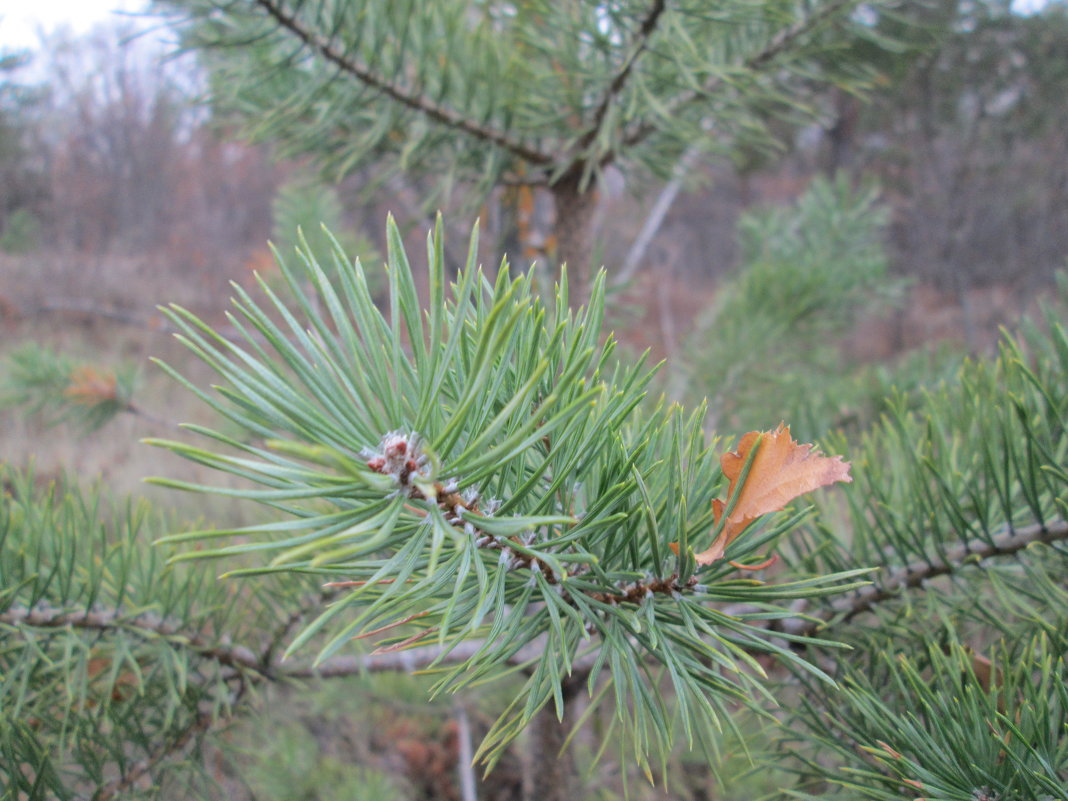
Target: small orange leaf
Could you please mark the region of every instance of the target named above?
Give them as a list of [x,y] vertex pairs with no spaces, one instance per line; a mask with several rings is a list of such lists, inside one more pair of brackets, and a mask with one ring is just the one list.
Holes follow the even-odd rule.
[[117,400],[117,380],[114,374],[106,371],[102,372],[91,366],[85,365],[77,367],[71,372],[68,386],[64,390],[64,396],[73,402],[82,405],[91,406],[104,402]]
[[[715,521],[718,528],[728,506],[733,500],[733,508],[716,539],[708,549],[694,555],[698,564],[709,565],[723,558],[726,549],[750,523],[762,515],[781,510],[792,500],[806,493],[839,481],[850,482],[849,465],[839,457],[824,457],[809,444],[799,444],[791,438],[789,427],[781,424],[776,430],[769,432],[749,432],[743,436],[735,452],[728,452],[721,457],[722,470],[729,481],[727,501],[716,499],[712,502]],[[760,444],[743,485],[739,487],[738,482],[751,451],[759,439]]]

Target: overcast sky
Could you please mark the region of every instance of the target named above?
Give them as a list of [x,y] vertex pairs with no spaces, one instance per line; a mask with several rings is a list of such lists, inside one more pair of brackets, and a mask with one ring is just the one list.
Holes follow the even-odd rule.
[[[0,48],[16,49],[34,47],[38,42],[37,32],[42,29],[46,32],[66,23],[77,33],[84,33],[96,23],[116,16],[116,11],[123,12],[139,11],[145,7],[148,0],[1,0],[0,5]],[[1027,13],[1045,5],[1048,0],[1015,0],[1014,5],[1019,12]]]
[[62,25],[68,25],[77,33],[85,33],[96,23],[118,16],[116,12],[130,12],[143,10],[147,0],[0,0],[0,48],[12,49],[33,48],[38,42],[37,30],[50,31]]

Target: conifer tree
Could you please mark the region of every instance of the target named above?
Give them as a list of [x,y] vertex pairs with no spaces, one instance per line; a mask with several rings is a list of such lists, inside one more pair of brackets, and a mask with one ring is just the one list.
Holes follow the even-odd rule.
[[783,124],[819,117],[812,90],[832,85],[861,92],[872,79],[857,40],[884,45],[877,21],[893,3],[850,0],[729,0],[712,4],[699,0],[625,0],[621,2],[520,2],[380,0],[162,0],[156,4],[180,30],[183,46],[199,51],[210,72],[212,102],[243,120],[246,134],[278,143],[286,155],[312,154],[335,179],[369,166],[380,179],[395,171],[427,180],[430,205],[459,183],[473,186],[476,199],[498,186],[549,190],[555,202],[556,261],[570,264],[576,296],[585,299],[589,286],[595,191],[609,167],[621,170],[636,184],[646,177],[669,177],[700,154],[737,158],[774,146]]

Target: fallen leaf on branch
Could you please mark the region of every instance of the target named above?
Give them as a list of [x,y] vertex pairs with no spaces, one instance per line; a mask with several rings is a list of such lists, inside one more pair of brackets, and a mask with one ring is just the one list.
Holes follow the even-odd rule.
[[[769,432],[749,432],[743,436],[736,451],[724,454],[721,458],[723,473],[730,481],[726,501],[716,499],[712,502],[716,528],[723,522],[720,532],[709,548],[694,555],[698,565],[709,565],[723,558],[726,549],[752,521],[763,515],[784,509],[787,503],[801,495],[836,482],[851,482],[848,463],[839,456],[831,457],[822,456],[809,444],[800,444],[791,439],[789,427],[781,424],[776,430]],[[752,450],[760,442],[743,485],[739,486],[739,481]],[[732,509],[724,522],[723,517],[728,508]],[[677,543],[671,543],[672,550],[678,552]]]

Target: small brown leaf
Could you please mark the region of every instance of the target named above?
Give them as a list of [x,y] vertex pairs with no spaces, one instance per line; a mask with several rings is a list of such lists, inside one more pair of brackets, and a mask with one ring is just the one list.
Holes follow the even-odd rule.
[[[712,501],[715,521],[718,528],[728,506],[734,501],[733,508],[716,539],[708,549],[694,555],[698,564],[709,565],[723,558],[726,549],[750,523],[762,515],[781,510],[792,500],[806,493],[839,481],[850,482],[849,463],[842,461],[840,456],[824,457],[809,444],[799,444],[791,438],[789,427],[781,424],[776,430],[769,432],[749,432],[743,436],[736,451],[724,454],[721,458],[723,473],[730,481],[726,501],[716,499]],[[737,486],[753,446],[759,441],[759,446],[743,485]],[[677,543],[670,546],[677,552]]]
[[117,400],[117,380],[115,374],[108,371],[102,372],[89,365],[84,365],[76,368],[71,372],[68,386],[64,390],[64,396],[75,403],[87,406],[93,406],[99,403]]

